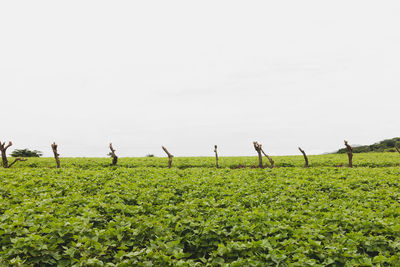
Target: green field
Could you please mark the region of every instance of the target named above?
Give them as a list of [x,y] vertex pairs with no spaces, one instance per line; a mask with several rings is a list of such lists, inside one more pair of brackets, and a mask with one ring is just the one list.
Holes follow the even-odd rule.
[[[400,166],[400,155],[397,153],[362,153],[360,154],[354,154],[354,158],[353,163],[355,167],[393,167]],[[167,167],[168,158],[148,157],[140,158],[120,158],[118,161],[118,167],[134,168],[141,167]],[[348,162],[348,158],[346,154],[329,154],[325,155],[314,155],[308,156],[310,163],[310,167],[335,167],[346,166]],[[61,163],[62,167],[94,168],[99,167],[106,167],[110,165],[112,159],[106,158],[62,158]],[[215,167],[215,157],[175,157],[172,166],[181,169],[194,167],[211,168]],[[236,168],[240,165],[251,167],[258,166],[258,157],[222,157],[218,160],[221,168]],[[272,156],[277,167],[304,167],[304,160],[303,156]],[[25,162],[19,162],[14,166],[17,168],[24,167],[55,167],[55,162],[53,158],[31,158]],[[268,162],[264,156],[264,163]],[[8,159],[11,163],[12,158]]]
[[215,168],[215,158],[174,158],[173,168],[167,169],[167,158],[121,158],[116,167],[110,167],[110,158],[61,158],[61,169],[55,169],[54,159],[42,158],[19,162],[10,169],[0,168],[0,266],[47,266],[51,265],[70,266],[152,266],[180,265],[185,266],[249,266],[400,266],[400,157],[397,152],[354,155],[354,169],[346,168],[347,154],[310,156],[310,168],[305,170],[303,156],[274,157],[277,169],[261,169],[253,168],[257,163],[257,157],[228,157],[220,159],[220,169]]

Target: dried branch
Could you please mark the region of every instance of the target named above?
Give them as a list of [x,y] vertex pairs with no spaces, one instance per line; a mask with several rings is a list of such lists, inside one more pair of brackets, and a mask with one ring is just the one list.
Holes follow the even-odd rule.
[[215,144],[214,149],[216,160],[216,168],[219,168],[218,160],[217,145],[216,146]]
[[396,146],[395,147],[396,151],[399,153],[400,153],[400,149]]
[[[6,145],[8,146],[5,146],[5,150],[11,146],[13,145],[11,141],[8,141],[10,142]],[[3,144],[4,146],[4,143]]]
[[256,151],[258,155],[259,161],[259,168],[263,168],[264,167],[262,161],[262,153],[261,155],[262,151],[261,153],[262,149],[262,145],[260,144],[256,141],[253,142],[254,148]]
[[304,168],[308,168],[309,162],[308,163],[308,158],[304,150],[299,147],[298,148],[303,155],[304,157],[305,163]]
[[353,166],[352,160],[353,156],[353,149],[348,143],[345,139],[344,142],[344,143],[347,149],[347,151],[349,162],[349,167],[352,168]]
[[261,151],[264,155],[265,156],[266,156],[269,161],[271,165],[271,168],[274,168],[275,167],[274,162],[270,156],[266,154],[262,148],[261,147]]
[[112,166],[115,166],[117,164],[118,158],[115,153],[115,151],[117,150],[113,149],[112,143],[111,142],[109,146],[111,151],[109,155],[112,157]]
[[52,145],[51,143],[51,145],[53,152],[55,160],[56,160],[57,168],[60,168],[60,164],[59,155],[57,151],[57,148],[58,146],[54,141]]
[[166,154],[167,154],[169,159],[168,164],[168,168],[171,168],[172,163],[172,159],[174,156],[168,152],[168,151],[163,145],[162,148]]
[[17,158],[7,167],[9,168],[17,162],[20,161],[27,161],[27,159],[21,158]]
[[2,164],[4,168],[8,168],[9,166],[8,167],[8,162],[7,158],[6,151],[11,145],[12,147],[12,143],[10,140],[8,144],[7,143],[7,146],[5,142],[1,143],[0,141],[0,149],[2,157]]

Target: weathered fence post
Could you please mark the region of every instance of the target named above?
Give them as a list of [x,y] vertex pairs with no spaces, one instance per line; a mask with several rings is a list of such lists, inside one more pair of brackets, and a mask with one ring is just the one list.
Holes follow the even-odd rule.
[[216,160],[216,168],[219,168],[218,160],[217,145],[216,146],[215,144],[214,149]]
[[260,144],[256,141],[253,142],[254,148],[258,154],[259,162],[259,168],[263,168],[261,149],[262,151],[262,145]]
[[57,166],[57,168],[60,168],[60,164],[59,155],[57,149],[58,146],[54,141],[52,145],[51,143],[51,147],[53,151],[54,156]]
[[173,155],[169,153],[167,149],[163,146],[162,147],[162,148],[166,154],[167,154],[169,159],[168,164],[168,168],[171,168]]
[[304,168],[308,168],[309,163],[308,160],[307,156],[304,150],[299,147],[298,148],[303,155],[304,157],[305,163]]
[[113,149],[112,143],[110,143],[109,147],[111,151],[109,154],[112,158],[112,166],[115,166],[117,163],[118,162],[118,158],[115,153],[115,151],[117,150]]
[[345,139],[344,142],[344,143],[347,149],[347,151],[349,162],[349,167],[352,168],[353,166],[352,160],[353,156],[353,149],[348,143]]
[[7,158],[6,151],[11,145],[12,147],[12,143],[10,140],[9,142],[6,146],[5,142],[1,143],[0,141],[0,149],[2,157],[2,164],[4,168],[9,168],[17,162],[20,161],[25,161],[28,159],[19,158],[19,157],[15,159],[14,160],[11,164],[8,164],[8,160]]
[[5,142],[1,143],[0,141],[0,149],[2,157],[2,164],[4,168],[8,168],[8,162],[6,154],[6,150],[11,146],[12,146],[12,142],[10,140],[9,142],[6,146]]
[[271,157],[266,154],[262,148],[262,145],[256,141],[253,142],[254,147],[258,154],[259,160],[259,166],[260,168],[264,168],[263,164],[262,163],[262,155],[263,153],[265,157],[266,156],[269,161],[271,165],[271,168],[273,168],[275,167],[274,162]]

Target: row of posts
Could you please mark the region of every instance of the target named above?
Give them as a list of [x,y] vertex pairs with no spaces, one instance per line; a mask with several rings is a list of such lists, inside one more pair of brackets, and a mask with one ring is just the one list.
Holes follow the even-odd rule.
[[[259,163],[258,167],[263,168],[268,167],[263,165],[263,155],[267,158],[270,164],[269,168],[275,168],[275,164],[272,158],[263,150],[262,146],[263,145],[254,140],[253,145],[258,155]],[[27,161],[23,158],[17,158],[9,165],[6,154],[6,151],[12,144],[11,140],[8,144],[0,142],[0,149],[2,157],[3,167],[5,168],[9,168],[18,161]],[[348,156],[349,163],[348,165],[351,169],[353,166],[353,161],[352,163],[353,155],[353,149],[345,139],[344,143],[346,147]],[[51,146],[54,156],[56,163],[57,168],[61,167],[58,150],[58,146],[54,141]],[[113,147],[112,143],[109,144],[110,151],[109,155],[112,159],[111,166],[117,166],[118,158]],[[174,156],[163,146],[162,147],[163,151],[167,154],[168,158],[168,168],[171,168],[172,164],[172,160]],[[304,168],[309,168],[309,163],[308,158],[304,150],[298,147],[299,151],[303,154],[305,162]],[[215,145],[214,150],[216,162],[216,168],[219,168],[217,148],[217,145]],[[400,153],[400,149],[396,146],[396,150]]]

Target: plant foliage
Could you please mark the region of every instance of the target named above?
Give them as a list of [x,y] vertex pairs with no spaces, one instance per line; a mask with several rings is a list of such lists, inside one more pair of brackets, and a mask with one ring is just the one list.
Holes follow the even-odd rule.
[[[387,139],[371,145],[357,146],[356,145],[353,149],[353,153],[357,153],[376,152],[395,152],[395,146],[400,147],[400,139],[398,136],[397,138]],[[347,149],[345,148],[341,148],[343,149],[339,149],[337,153],[347,153]]]
[[[14,169],[0,169],[0,265],[45,266],[55,265],[66,266],[205,266],[374,266],[400,266],[400,167],[357,168],[315,167],[307,169],[296,167],[284,167],[273,169],[253,169],[209,168],[207,159],[197,158],[189,160],[181,159],[178,166],[196,162],[203,167],[182,168],[138,167],[143,159],[128,159],[118,168],[105,168],[98,165],[101,160],[85,159],[67,160],[64,169],[53,169],[46,167],[46,159],[38,159],[36,168],[19,166]],[[337,157],[322,157],[325,161],[331,158],[334,163]],[[285,162],[296,165],[297,161],[293,159]],[[256,163],[256,157],[248,161]]]
[[33,150],[34,151],[27,149],[15,149],[11,154],[12,157],[40,157],[44,154],[41,151]]

